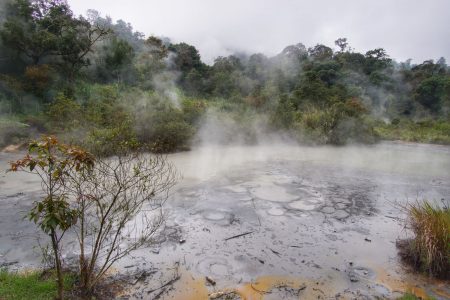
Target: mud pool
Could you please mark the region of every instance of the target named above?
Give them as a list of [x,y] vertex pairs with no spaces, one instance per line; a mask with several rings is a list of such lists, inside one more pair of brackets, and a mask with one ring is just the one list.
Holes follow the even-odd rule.
[[[439,299],[450,299],[449,282],[432,281],[412,273],[400,265],[395,245],[395,240],[409,236],[401,220],[404,216],[396,204],[419,199],[448,201],[450,194],[450,147],[399,143],[384,143],[372,146],[326,147],[303,147],[288,145],[205,147],[168,156],[183,176],[165,207],[169,216],[164,230],[157,236],[152,247],[136,251],[117,265],[117,272],[124,274],[136,274],[136,278],[122,298],[141,299],[208,299],[208,295],[222,299],[352,299],[394,298],[404,291],[412,291],[419,295],[431,295]],[[0,263],[17,268],[38,266],[40,262],[39,250],[33,248],[40,234],[23,216],[32,203],[41,193],[38,179],[25,174],[4,174],[7,161],[17,158],[20,154],[0,154]],[[174,278],[178,279],[169,286],[160,287]],[[206,276],[214,280],[216,284],[206,281]],[[75,254],[67,250],[67,258]]]

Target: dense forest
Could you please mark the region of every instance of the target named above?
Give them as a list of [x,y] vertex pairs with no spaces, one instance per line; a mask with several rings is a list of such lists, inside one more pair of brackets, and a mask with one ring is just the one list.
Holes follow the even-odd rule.
[[240,54],[216,58],[212,65],[205,64],[194,46],[184,43],[173,43],[168,38],[146,37],[124,21],[114,21],[91,10],[84,16],[75,16],[64,0],[2,0],[0,14],[0,147],[17,144],[42,133],[56,134],[64,141],[83,145],[95,153],[109,155],[124,148],[145,147],[156,152],[168,152],[186,149],[198,142],[230,143],[234,142],[255,143],[270,137],[285,138],[307,144],[373,143],[381,139],[396,139],[425,142],[450,143],[450,70],[444,58],[413,65],[410,60],[399,63],[390,58],[384,49],[380,48],[361,53],[354,50],[345,38],[339,38],[332,47],[320,44],[308,48],[302,44],[289,45],[277,55],[269,58],[263,54]]

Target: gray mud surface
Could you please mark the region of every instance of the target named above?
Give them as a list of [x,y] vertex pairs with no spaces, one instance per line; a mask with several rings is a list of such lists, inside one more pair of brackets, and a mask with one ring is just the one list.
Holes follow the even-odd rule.
[[[131,274],[137,278],[122,297],[134,299],[208,299],[208,294],[227,291],[229,299],[361,299],[394,298],[403,291],[411,290],[421,295],[428,294],[440,299],[449,299],[449,282],[437,282],[414,274],[402,267],[397,256],[395,240],[409,236],[402,223],[403,214],[397,204],[418,199],[443,200],[450,198],[450,147],[394,143],[384,143],[375,146],[334,148],[330,147],[302,147],[287,145],[249,147],[207,147],[168,156],[183,176],[166,205],[168,216],[166,227],[155,239],[151,247],[136,251],[118,264],[117,271],[122,274]],[[9,264],[16,268],[40,265],[40,252],[34,248],[38,236],[44,238],[23,216],[32,203],[40,194],[40,185],[36,178],[23,174],[3,174],[6,162],[20,155],[0,154],[0,264]],[[69,241],[65,248],[67,257],[77,255],[71,252],[73,241]],[[181,277],[169,286],[158,289],[177,275]],[[214,287],[205,280],[206,275],[217,283]]]

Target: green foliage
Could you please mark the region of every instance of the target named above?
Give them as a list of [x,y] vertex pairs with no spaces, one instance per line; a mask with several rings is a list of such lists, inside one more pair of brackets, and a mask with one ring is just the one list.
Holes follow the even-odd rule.
[[41,177],[46,188],[47,194],[41,201],[36,202],[29,213],[29,218],[41,228],[46,234],[51,234],[57,230],[65,231],[76,223],[77,216],[75,211],[71,209],[66,200],[66,196],[63,190],[66,177],[70,176],[70,172],[77,171],[92,167],[94,163],[93,157],[88,153],[78,148],[60,144],[53,136],[44,137],[39,141],[34,141],[29,144],[28,153],[24,158],[15,162],[11,162],[11,167],[10,171],[24,171],[36,174]]
[[417,297],[413,294],[408,293],[406,294],[401,297],[397,298],[397,300],[417,300],[421,299]]
[[[297,138],[304,142],[321,144],[325,143],[337,145],[342,145],[349,142],[358,143],[373,143],[376,139],[369,120],[365,116],[367,110],[360,100],[352,98],[342,102],[336,102],[330,106],[322,108],[312,105],[303,105],[303,110],[297,112],[294,117],[295,119],[290,126],[294,128]],[[276,115],[275,119],[289,120],[289,114],[282,118]]]
[[77,222],[78,217],[78,211],[70,206],[70,204],[67,200],[68,188],[66,184],[68,179],[72,177],[79,172],[92,169],[94,163],[94,159],[92,155],[80,148],[66,145],[61,143],[53,136],[43,136],[40,141],[34,141],[29,144],[28,154],[15,162],[10,163],[10,171],[21,171],[35,174],[41,178],[41,185],[45,194],[44,198],[34,203],[28,214],[29,219],[33,221],[37,226],[51,238],[51,242],[56,268],[58,288],[58,299],[63,299],[64,281],[60,251],[60,245],[61,239],[65,232]]
[[[56,33],[61,30],[62,23],[71,17],[68,14],[68,7],[64,5],[58,6],[53,3],[44,3],[50,7],[45,7],[43,3],[20,0],[12,2],[9,8],[11,15],[4,23],[0,35],[5,45],[16,49],[19,53],[28,58],[36,65],[42,58],[56,51],[58,43]],[[53,24],[59,27],[54,30],[49,30]]]
[[49,87],[52,80],[53,75],[53,71],[49,65],[45,64],[35,65],[27,66],[24,73],[25,80],[26,80],[24,88],[34,94],[43,96]]
[[206,111],[207,107],[207,103],[203,100],[199,100],[190,98],[185,98],[182,102],[182,112],[184,120],[189,124],[194,126],[198,125],[198,123],[200,119]]
[[128,108],[121,101],[123,96],[120,91],[118,85],[89,85],[76,92],[76,97],[81,97],[82,105],[61,94],[57,95],[56,100],[49,107],[47,112],[50,128],[53,132],[57,132],[66,141],[79,144],[83,146],[93,153],[100,156],[109,156],[127,149],[135,149],[138,143],[136,137],[133,126],[133,119]]
[[183,110],[176,108],[169,104],[157,101],[142,109],[137,113],[136,120],[136,132],[137,138],[140,143],[148,145],[152,151],[159,152],[172,152],[178,150],[184,150],[189,147],[188,143],[194,132],[193,126],[187,121],[195,122],[199,117],[199,112],[192,102],[185,102],[187,110],[190,110],[191,115],[184,115]]
[[122,123],[126,121],[129,116],[125,108],[120,104],[120,92],[118,86],[114,85],[94,85],[91,89],[88,98],[85,103],[84,116],[87,122],[99,127],[114,127],[118,123]]
[[76,223],[77,216],[75,211],[71,209],[64,196],[49,196],[38,203],[30,210],[29,215],[29,219],[38,225],[45,233],[49,234],[53,231],[58,229],[64,231],[68,229]]
[[63,131],[78,126],[81,119],[82,113],[82,109],[80,105],[73,100],[67,97],[64,94],[60,93],[55,97],[55,100],[49,106],[47,111],[47,115],[49,123],[50,128],[56,131],[60,130]]
[[168,53],[168,49],[163,43],[161,39],[152,36],[145,40],[140,52],[137,53],[133,62],[133,66],[136,70],[137,81],[141,87],[145,89],[150,87],[154,87],[155,83],[154,80],[156,76],[166,71],[166,67],[167,65],[165,59],[167,59]]
[[418,297],[412,293],[407,293],[401,297],[400,297],[395,300],[422,300],[420,299],[425,300],[433,300],[436,298],[431,297],[427,297],[424,299],[423,299],[420,297]]
[[[55,299],[57,292],[57,288],[55,280],[56,276],[54,272],[48,271],[42,272],[34,271],[22,273],[9,272],[5,270],[0,270],[0,298],[7,300],[22,300],[26,299],[47,300]],[[70,290],[74,286],[76,278],[71,274],[65,274],[64,281],[66,290]]]
[[200,56],[198,50],[194,46],[183,43],[177,44],[171,44],[167,49],[174,54],[172,60],[174,69],[181,72],[178,81],[181,87],[186,88],[192,88],[192,86],[198,84],[198,76],[203,75],[206,69],[206,65],[201,61]]
[[184,150],[188,149],[188,142],[191,137],[193,133],[192,127],[184,121],[179,120],[175,120],[167,115],[160,116],[162,117],[154,121],[154,125],[149,133],[151,142],[150,145],[152,151],[157,152],[172,152],[178,150]]
[[128,83],[134,72],[132,64],[135,54],[133,47],[127,42],[114,36],[103,46],[103,54],[97,63],[96,70],[99,80],[103,82],[109,82],[113,81],[120,82],[124,80]]
[[371,81],[376,84],[381,84],[380,78],[381,74],[380,71],[389,71],[390,66],[392,61],[387,54],[385,50],[381,48],[376,49],[367,51],[365,55],[364,71],[368,76],[372,75]]
[[450,122],[445,120],[428,120],[415,122],[404,118],[400,119],[396,119],[390,124],[382,122],[377,122],[374,127],[374,130],[381,138],[389,140],[399,140],[411,142],[433,143],[450,144]]
[[422,81],[418,86],[415,93],[415,99],[421,104],[425,107],[429,109],[433,112],[439,112],[443,106],[444,102],[450,102],[450,76],[442,77],[444,76],[432,76]]
[[178,44],[173,44],[169,46],[169,51],[175,52],[176,56],[174,59],[174,62],[176,69],[182,71],[180,72],[186,73],[194,69],[201,69],[203,65],[201,61],[200,56],[197,49],[193,46],[189,45],[185,43],[180,43]]
[[[8,62],[0,61],[0,113],[27,115],[19,119],[33,121],[32,127],[39,131],[43,128],[60,136],[65,140],[85,145],[95,145],[100,154],[112,153],[105,143],[150,145],[158,151],[173,151],[187,148],[208,107],[242,119],[242,126],[248,125],[247,118],[255,113],[254,119],[269,119],[267,131],[284,131],[312,143],[344,144],[348,142],[374,142],[376,133],[382,138],[402,137],[400,139],[447,143],[448,135],[444,128],[410,125],[396,128],[372,121],[397,118],[415,120],[427,118],[447,120],[450,112],[450,71],[443,58],[436,62],[429,60],[415,66],[409,61],[399,64],[392,60],[382,47],[363,53],[354,52],[346,38],[336,40],[337,52],[325,45],[318,44],[307,49],[303,44],[290,45],[273,58],[258,54],[217,57],[211,67],[203,63],[198,50],[187,43],[171,43],[168,39],[151,36],[146,39],[129,24],[121,20],[114,22],[95,11],[89,11],[88,19],[74,16],[66,1],[44,0],[10,0],[3,22],[0,26],[0,49],[8,58]],[[165,108],[159,104],[152,103],[140,111],[141,105],[148,98],[158,98],[156,102],[166,102]],[[356,99],[361,109],[352,106],[350,99]]]
[[321,44],[319,44],[309,49],[308,50],[309,54],[315,59],[320,60],[324,60],[331,59],[333,55],[333,51],[331,48]]
[[292,127],[294,120],[296,114],[295,113],[294,105],[287,96],[283,95],[280,99],[274,113],[271,117],[270,121],[272,126],[277,129],[287,129]]
[[131,150],[139,148],[139,142],[138,142],[130,122],[127,121],[123,123],[119,123],[114,126],[103,128],[93,128],[88,134],[83,144],[91,152],[98,156],[110,156]]
[[369,121],[364,118],[346,117],[340,121],[331,133],[328,143],[336,145],[344,145],[350,143],[371,144],[377,141],[377,138],[373,130]]
[[5,21],[0,28],[0,38],[5,47],[25,64],[27,77],[34,76],[34,81],[27,83],[31,85],[30,89],[39,95],[43,92],[42,83],[48,84],[50,77],[40,65],[43,63],[51,65],[71,84],[65,86],[70,89],[71,85],[81,69],[91,63],[86,54],[91,52],[95,44],[109,33],[108,29],[100,27],[99,24],[92,24],[82,17],[74,17],[66,1],[44,0],[13,0],[8,7],[8,13]]
[[110,53],[107,53],[105,57],[105,64],[111,69],[113,73],[118,71],[119,68],[127,64],[131,63],[134,53],[133,49],[126,41],[118,39],[113,36],[111,43],[111,49]]

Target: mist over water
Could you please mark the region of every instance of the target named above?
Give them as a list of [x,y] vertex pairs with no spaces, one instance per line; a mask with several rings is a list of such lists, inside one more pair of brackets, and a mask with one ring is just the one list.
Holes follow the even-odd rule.
[[[182,280],[176,284],[167,299],[207,299],[208,288],[202,281],[206,275],[217,281],[217,290],[238,287],[242,283],[258,281],[262,277],[269,286],[276,286],[275,282],[305,283],[312,288],[318,282],[326,295],[340,294],[348,298],[357,290],[366,295],[392,298],[396,289],[405,290],[410,286],[418,287],[440,299],[446,299],[434,294],[436,290],[449,293],[442,285],[410,274],[400,267],[394,241],[409,235],[404,229],[403,213],[395,204],[424,199],[439,202],[450,196],[450,147],[446,146],[406,143],[385,142],[374,145],[324,146],[304,146],[291,142],[267,138],[251,145],[235,143],[228,145],[204,141],[189,151],[167,155],[182,176],[165,207],[168,216],[165,228],[155,238],[155,243],[149,248],[138,250],[118,264],[119,271],[138,272],[147,266],[157,271],[148,283],[136,285],[130,293],[132,299],[137,299],[159,282],[165,282],[173,276],[171,266],[178,264],[183,271]],[[30,250],[37,233],[21,216],[29,205],[29,200],[38,197],[39,181],[27,174],[15,174],[0,177],[0,196],[3,204],[0,219],[1,232],[5,233],[0,236],[0,252],[7,261],[19,260],[24,264],[39,264],[40,255]],[[276,288],[271,293],[276,299],[299,299]],[[2,168],[18,154],[0,154]],[[315,298],[318,292],[310,287],[302,295]],[[70,245],[65,250],[65,257],[75,257]],[[246,290],[239,290],[246,297],[252,295],[252,289]],[[9,233],[19,231],[24,238],[18,239]],[[245,236],[227,241],[226,239],[244,233],[250,233]]]
[[349,170],[367,170],[384,172],[401,175],[414,175],[441,176],[446,177],[450,175],[450,150],[448,146],[398,142],[382,142],[371,145],[352,144],[345,146],[333,146],[323,145],[319,146],[305,145],[294,140],[286,134],[270,132],[265,126],[264,119],[256,120],[247,128],[251,134],[242,131],[232,119],[210,112],[206,116],[194,141],[191,152],[175,154],[171,156],[176,162],[179,157],[190,157],[181,168],[185,177],[198,176],[202,178],[209,174],[222,172],[244,164],[252,165],[269,161],[292,160],[298,161],[313,162],[317,164],[331,166]]
[[[205,144],[183,153],[171,154],[169,158],[183,174],[183,179],[174,193],[169,209],[173,218],[167,225],[187,240],[186,245],[176,247],[175,253],[164,252],[175,261],[180,255],[185,257],[188,273],[195,278],[212,275],[224,287],[234,286],[238,281],[251,282],[262,276],[282,275],[300,279],[315,278],[331,296],[340,292],[349,297],[348,291],[360,290],[368,295],[391,298],[395,289],[415,284],[428,292],[437,287],[437,283],[424,282],[401,269],[397,256],[395,241],[408,235],[403,222],[404,212],[399,209],[399,204],[425,199],[441,203],[448,200],[450,189],[450,147],[387,142],[369,146],[302,146],[298,144],[268,141],[257,145],[229,145]],[[245,232],[254,232],[248,236],[227,242],[223,239]],[[176,288],[183,293],[193,292],[188,286],[180,285]],[[314,291],[308,290],[305,297],[315,297]],[[167,263],[166,255],[160,262],[161,266]],[[281,297],[280,291],[274,290],[276,297]],[[383,279],[386,271],[390,279]]]
[[[388,23],[376,24],[377,32],[363,35],[374,40],[364,44],[357,35],[332,40],[345,34],[322,25],[316,30],[323,40],[310,33],[301,44],[298,35],[306,26],[285,28],[275,37],[270,35],[284,26],[282,22],[264,33],[264,43],[245,50],[244,43],[255,43],[248,26],[227,17],[226,26],[244,28],[234,48],[223,45],[218,37],[208,37],[198,43],[199,49],[182,41],[175,34],[169,38],[144,35],[122,20],[117,21],[90,10],[86,28],[79,25],[83,19],[70,11],[65,1],[50,1],[63,20],[70,20],[73,27],[61,26],[60,33],[68,28],[76,33],[69,42],[64,35],[55,35],[48,52],[29,58],[27,51],[14,54],[21,41],[16,39],[17,33],[30,31],[28,47],[39,50],[35,43],[50,33],[48,25],[59,27],[62,23],[50,13],[43,18],[34,16],[47,1],[36,1],[27,9],[11,6],[9,11],[0,3],[0,26],[0,225],[0,270],[5,264],[16,270],[41,267],[42,253],[34,248],[37,239],[48,241],[48,237],[24,217],[35,202],[43,198],[41,179],[24,172],[6,174],[8,163],[24,156],[26,143],[43,133],[55,134],[61,142],[81,146],[100,158],[115,160],[126,151],[149,151],[145,156],[159,155],[174,165],[181,176],[160,212],[145,206],[124,228],[139,233],[143,228],[134,221],[162,214],[166,219],[143,248],[131,252],[113,267],[119,278],[134,278],[123,292],[126,299],[210,299],[216,293],[243,299],[394,299],[412,288],[437,299],[450,299],[450,285],[410,272],[400,262],[396,241],[410,237],[411,233],[405,225],[406,211],[400,207],[410,202],[426,200],[441,206],[450,204],[450,88],[450,69],[443,57],[414,65],[411,61],[397,62],[398,52],[373,44]],[[333,3],[327,10],[298,19],[311,24],[325,23],[330,13],[344,24],[355,20],[367,22],[355,9],[340,15],[330,8],[345,5]],[[68,232],[64,237],[62,252],[64,263],[78,265],[79,254],[76,235]],[[210,24],[191,12],[181,12],[192,20],[184,24],[178,10],[164,26],[190,27],[199,20],[207,33]],[[252,1],[241,6],[220,3],[225,13],[242,18],[242,11],[269,7]],[[91,29],[103,24],[105,30],[91,46],[74,54],[70,45],[86,46],[83,35],[93,38]],[[273,3],[278,18],[288,19],[293,17],[288,4]],[[212,16],[221,14],[205,9],[210,3],[194,9]],[[152,201],[161,199],[155,189],[146,188]],[[123,232],[123,250],[134,237]],[[217,48],[205,61],[205,48]],[[286,46],[283,51],[268,49],[282,43]],[[410,52],[420,58],[424,48]],[[68,60],[73,55],[81,55],[77,63]],[[257,18],[263,20],[274,12],[268,11]],[[282,32],[295,33],[295,39],[285,37]],[[446,57],[447,47],[435,47]],[[379,11],[392,12],[388,9],[377,3]],[[136,167],[129,171],[137,177],[140,171]],[[419,141],[424,143],[394,142],[390,140]],[[227,27],[226,36],[237,33]],[[354,49],[373,49],[361,54]],[[400,11],[398,4],[391,11]]]

